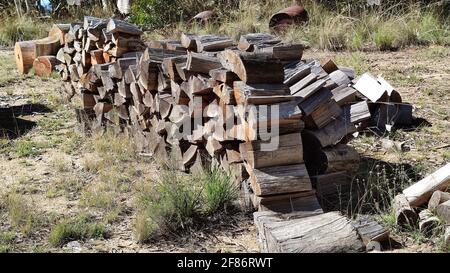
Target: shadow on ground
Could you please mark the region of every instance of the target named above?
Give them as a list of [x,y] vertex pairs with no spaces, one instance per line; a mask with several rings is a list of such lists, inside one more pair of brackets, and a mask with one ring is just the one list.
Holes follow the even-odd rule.
[[34,104],[30,103],[26,104],[17,106],[10,106],[4,107],[0,106],[0,138],[14,139],[21,136],[25,134],[29,131],[36,126],[36,122],[21,118],[24,116],[29,116],[38,113],[48,113],[53,111],[43,104]]

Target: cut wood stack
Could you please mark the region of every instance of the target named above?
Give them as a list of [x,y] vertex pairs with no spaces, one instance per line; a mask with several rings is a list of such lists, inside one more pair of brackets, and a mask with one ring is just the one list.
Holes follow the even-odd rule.
[[[64,44],[56,53],[57,64],[52,57],[37,59],[35,64],[44,67],[55,66],[68,87],[70,95],[76,94],[81,106],[79,120],[93,119],[93,126],[101,128],[112,127],[130,136],[141,152],[152,154],[158,160],[172,159],[180,170],[190,172],[217,162],[223,169],[235,173],[236,185],[242,185],[256,209],[265,216],[261,218],[255,213],[255,223],[258,227],[262,249],[269,251],[291,251],[314,250],[310,247],[292,247],[284,241],[290,239],[282,234],[287,230],[293,239],[299,234],[309,235],[309,231],[290,227],[304,222],[323,227],[321,232],[325,235],[338,222],[345,227],[335,238],[345,237],[340,250],[360,250],[358,234],[347,219],[337,214],[324,214],[320,204],[336,198],[337,188],[346,190],[359,165],[359,154],[345,143],[353,133],[370,125],[374,115],[390,117],[390,110],[379,110],[392,100],[401,101],[399,94],[381,78],[375,79],[366,75],[356,78],[352,69],[338,66],[330,60],[322,64],[316,60],[302,60],[303,46],[296,44],[285,44],[278,37],[259,33],[243,35],[237,44],[228,37],[216,35],[196,35],[182,34],[179,40],[152,41],[144,44],[140,37],[142,33],[137,27],[122,21],[86,17],[82,24],[71,24],[64,36]],[[280,226],[265,225],[267,219],[279,222]],[[379,93],[375,97],[372,90],[374,83]],[[318,248],[317,251],[330,251],[334,248]],[[337,241],[327,235],[327,241]],[[270,236],[271,244],[265,244]],[[303,244],[311,243],[304,239]]]

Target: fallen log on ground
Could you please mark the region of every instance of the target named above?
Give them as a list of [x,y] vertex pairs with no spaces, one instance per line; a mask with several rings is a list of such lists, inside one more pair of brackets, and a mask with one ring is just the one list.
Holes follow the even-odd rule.
[[416,207],[420,206],[426,203],[432,195],[434,191],[440,190],[444,191],[450,188],[450,163],[449,163],[437,170],[433,173],[418,182],[403,190],[403,192],[411,206]]

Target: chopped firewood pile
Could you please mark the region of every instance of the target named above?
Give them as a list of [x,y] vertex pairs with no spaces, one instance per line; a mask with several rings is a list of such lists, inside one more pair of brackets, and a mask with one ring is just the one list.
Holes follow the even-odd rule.
[[[17,66],[23,74],[33,67],[37,75],[48,75],[56,70],[61,76],[68,94],[77,110],[78,119],[92,129],[110,128],[128,135],[143,154],[150,155],[159,160],[171,159],[179,170],[193,172],[214,164],[232,173],[243,194],[243,204],[258,210],[254,215],[262,252],[323,252],[362,251],[368,244],[388,238],[389,232],[373,220],[368,219],[355,223],[336,212],[324,212],[323,207],[327,200],[336,199],[337,187],[350,187],[351,179],[359,168],[359,153],[346,143],[366,128],[376,132],[383,132],[395,125],[409,125],[412,121],[412,105],[403,102],[400,94],[380,76],[376,77],[368,73],[356,75],[353,69],[336,65],[332,60],[323,61],[302,59],[304,47],[300,44],[285,44],[279,37],[262,33],[252,33],[241,36],[238,42],[228,37],[217,35],[198,35],[182,34],[179,40],[168,40],[145,42],[141,39],[142,31],[137,27],[124,21],[86,17],[83,23],[55,25],[47,38],[37,41],[18,42],[16,46]],[[399,199],[399,205],[406,207],[406,203]]]

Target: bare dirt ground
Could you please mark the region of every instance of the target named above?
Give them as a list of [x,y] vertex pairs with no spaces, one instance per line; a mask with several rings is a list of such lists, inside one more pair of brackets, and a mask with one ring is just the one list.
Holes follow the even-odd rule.
[[[77,125],[74,113],[63,101],[60,95],[61,87],[60,80],[56,78],[41,79],[32,76],[22,77],[16,73],[12,50],[4,49],[0,51],[0,108],[7,109],[16,117],[8,121],[0,139],[0,250],[4,252],[66,252],[161,252],[258,252],[256,235],[251,216],[238,213],[226,219],[213,219],[202,228],[176,235],[166,236],[144,243],[137,243],[135,222],[136,214],[135,200],[142,190],[158,176],[158,170],[150,159],[134,156],[125,149],[125,142],[107,143],[112,140],[83,136]],[[450,161],[450,48],[432,47],[412,49],[395,52],[340,53],[306,51],[305,57],[322,59],[335,57],[339,64],[356,68],[359,73],[367,70],[375,74],[382,74],[401,94],[404,101],[415,104],[414,115],[427,121],[430,126],[421,125],[411,130],[398,130],[388,138],[404,141],[410,147],[410,151],[384,150],[379,143],[379,137],[365,136],[352,141],[362,155],[392,164],[405,163],[416,166],[418,171],[417,175],[422,176]],[[107,232],[106,238],[81,240],[56,246],[49,243],[49,235],[55,224],[86,212],[105,225]],[[402,237],[398,239],[403,247],[399,251],[440,251],[433,241]]]

